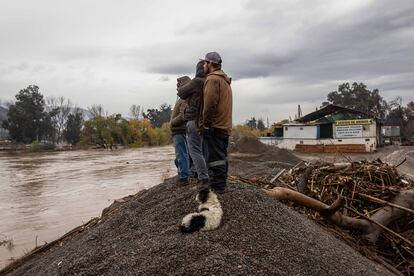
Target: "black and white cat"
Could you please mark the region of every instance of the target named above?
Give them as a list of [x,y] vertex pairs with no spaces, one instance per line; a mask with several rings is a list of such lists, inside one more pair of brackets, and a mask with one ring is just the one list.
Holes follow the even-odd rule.
[[222,218],[223,212],[221,205],[216,194],[208,188],[200,190],[195,199],[201,204],[197,207],[199,212],[195,213],[191,213],[185,216],[182,221],[180,228],[181,232],[185,233],[189,233],[201,230],[202,231],[214,230],[219,227]]

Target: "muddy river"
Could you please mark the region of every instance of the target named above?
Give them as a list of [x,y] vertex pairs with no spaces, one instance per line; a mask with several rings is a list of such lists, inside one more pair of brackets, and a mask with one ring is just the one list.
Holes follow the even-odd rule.
[[153,186],[159,183],[165,178],[175,175],[175,168],[173,164],[174,150],[171,146],[164,147],[110,151],[84,151],[37,153],[21,153],[13,154],[0,152],[0,240],[11,240],[12,246],[0,246],[0,269],[14,258],[19,257],[36,246],[54,240],[76,227],[101,214],[102,209],[111,204],[114,200]]

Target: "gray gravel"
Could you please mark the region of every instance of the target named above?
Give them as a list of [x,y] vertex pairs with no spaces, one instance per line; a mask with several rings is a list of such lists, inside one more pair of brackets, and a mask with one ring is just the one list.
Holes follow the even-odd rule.
[[219,197],[223,205],[224,213],[222,224],[218,230],[209,232],[199,232],[192,234],[181,234],[178,228],[179,223],[184,215],[197,209],[194,200],[196,192],[195,187],[177,187],[170,179],[164,183],[150,189],[93,228],[79,235],[66,243],[28,261],[11,274],[14,275],[187,275],[391,275],[385,269],[367,259],[311,221],[264,194],[260,189],[249,185],[230,182],[227,192]]

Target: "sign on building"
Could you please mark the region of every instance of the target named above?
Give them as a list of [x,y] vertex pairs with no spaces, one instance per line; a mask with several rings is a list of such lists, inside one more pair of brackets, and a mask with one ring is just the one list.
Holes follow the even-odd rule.
[[352,125],[359,125],[368,124],[372,124],[372,119],[358,119],[354,120],[340,120],[335,122],[335,123],[337,126]]
[[337,124],[336,129],[336,138],[362,138],[362,135],[363,129],[362,125],[348,125],[338,126]]

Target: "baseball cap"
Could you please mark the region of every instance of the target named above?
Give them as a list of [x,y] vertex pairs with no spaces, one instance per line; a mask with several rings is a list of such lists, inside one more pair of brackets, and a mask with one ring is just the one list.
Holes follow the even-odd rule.
[[221,64],[222,62],[221,56],[216,52],[210,52],[206,54],[204,59],[199,59],[205,61],[206,61],[217,64]]

